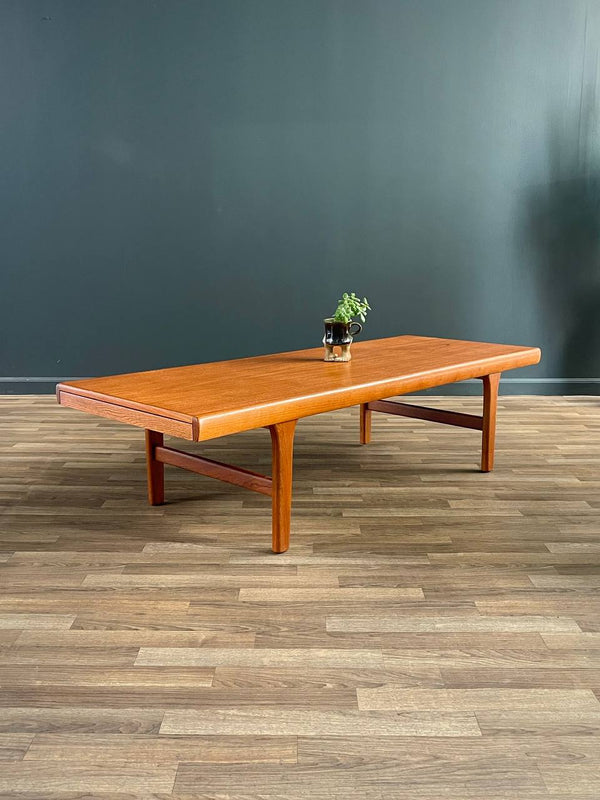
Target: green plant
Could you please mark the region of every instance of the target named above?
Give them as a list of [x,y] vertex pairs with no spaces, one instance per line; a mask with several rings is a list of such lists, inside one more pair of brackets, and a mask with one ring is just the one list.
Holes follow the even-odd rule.
[[353,292],[349,294],[345,292],[339,302],[333,317],[333,320],[346,323],[351,322],[354,316],[358,316],[361,321],[365,322],[367,311],[371,309],[365,296],[362,301]]

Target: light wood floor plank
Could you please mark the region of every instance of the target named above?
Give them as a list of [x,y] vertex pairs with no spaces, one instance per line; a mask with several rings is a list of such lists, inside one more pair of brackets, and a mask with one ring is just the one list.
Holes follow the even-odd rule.
[[416,587],[405,588],[340,588],[318,589],[240,589],[239,598],[240,602],[271,603],[283,603],[302,602],[321,603],[331,601],[335,603],[357,603],[385,601],[391,602],[404,598],[410,598],[419,599],[423,597],[423,589]]
[[34,733],[0,733],[0,762],[13,761],[21,761],[24,757],[28,750],[34,737]]
[[494,632],[500,633],[523,632],[549,633],[580,632],[579,626],[572,619],[556,617],[530,616],[500,616],[486,617],[482,616],[462,617],[422,617],[418,618],[396,617],[333,617],[327,617],[326,626],[328,631],[335,632],[471,632],[485,633]]
[[153,734],[158,733],[164,714],[162,709],[124,707],[119,709],[109,708],[69,706],[65,701],[53,708],[19,706],[11,707],[2,707],[0,715],[0,733],[40,733],[44,732],[77,733],[136,733]]
[[269,666],[293,666],[300,669],[310,667],[371,668],[383,668],[383,657],[381,651],[339,649],[335,650],[309,649],[243,649],[183,648],[154,648],[142,647],[135,662],[136,666],[225,666],[246,667]]
[[441,712],[500,710],[525,711],[548,710],[554,709],[561,710],[600,711],[600,703],[590,690],[511,689],[499,692],[495,689],[408,689],[391,685],[373,689],[360,687],[357,691],[359,709],[367,711],[420,711],[437,710]]
[[361,714],[357,711],[327,711],[304,709],[283,710],[259,708],[240,709],[212,709],[208,711],[167,711],[160,732],[166,734],[184,734],[211,733],[215,735],[295,735],[299,736],[350,735],[359,728],[362,735],[425,736],[479,736],[480,732],[473,714],[467,713],[409,712],[397,714]]
[[[26,753],[26,760],[45,761],[75,761],[81,763],[111,763],[115,761],[152,764],[191,762],[207,764],[254,763],[297,763],[297,738],[270,736],[182,736],[127,734],[81,734],[38,734]],[[34,737],[27,736],[28,746]]]
[[21,646],[81,648],[157,647],[175,648],[184,647],[232,647],[237,648],[254,646],[256,636],[255,632],[244,632],[209,630],[189,630],[129,629],[107,629],[95,630],[71,629],[67,631],[44,631],[34,630],[18,631],[12,641]]
[[177,768],[175,764],[161,765],[154,767],[148,764],[139,765],[115,762],[104,765],[85,765],[75,762],[25,761],[16,763],[10,762],[4,764],[0,776],[0,791],[8,791],[20,793],[32,790],[37,791],[54,792],[85,791],[90,793],[99,792],[171,792],[174,785]]
[[17,613],[0,613],[0,628],[7,629],[41,629],[60,630],[69,629],[72,625],[75,619],[75,615],[62,614],[28,613],[19,614]]

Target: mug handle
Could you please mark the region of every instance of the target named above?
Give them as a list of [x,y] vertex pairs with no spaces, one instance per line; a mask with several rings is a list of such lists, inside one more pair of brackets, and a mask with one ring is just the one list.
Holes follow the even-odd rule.
[[[348,331],[351,336],[355,336],[356,335],[362,331],[362,326],[360,323],[356,322],[352,322],[349,327]],[[357,329],[353,332],[351,329],[353,325],[357,326]]]

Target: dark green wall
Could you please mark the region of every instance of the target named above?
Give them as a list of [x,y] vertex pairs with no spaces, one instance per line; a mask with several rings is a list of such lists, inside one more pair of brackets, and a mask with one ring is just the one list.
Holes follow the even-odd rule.
[[[322,320],[344,288],[367,294],[374,309],[365,331],[369,337],[412,333],[542,345],[544,363],[519,377],[591,378],[600,376],[600,181],[597,177],[595,100],[600,36],[600,2],[594,0],[100,0],[0,0],[0,192],[1,216],[0,375],[11,377],[69,377],[125,371],[319,345]],[[567,391],[566,383],[517,384],[515,390]],[[3,381],[0,390],[22,391],[22,383]],[[574,385],[577,391],[594,390],[592,383]]]

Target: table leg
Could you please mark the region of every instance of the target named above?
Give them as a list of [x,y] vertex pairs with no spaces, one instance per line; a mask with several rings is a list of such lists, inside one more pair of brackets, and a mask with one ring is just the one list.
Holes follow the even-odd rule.
[[163,446],[163,434],[158,432],[147,429],[145,432],[148,498],[150,505],[160,505],[164,503],[164,464],[156,460],[155,455],[155,448],[158,446]]
[[494,463],[495,437],[497,404],[499,383],[501,375],[500,373],[495,373],[483,377],[483,417],[481,471],[488,472],[493,469]]
[[297,420],[269,425],[272,443],[272,550],[276,553],[285,552],[289,546],[290,524],[291,516],[293,452],[294,433]]
[[360,444],[368,444],[371,440],[371,425],[372,411],[368,408],[368,404],[364,403],[360,405]]

